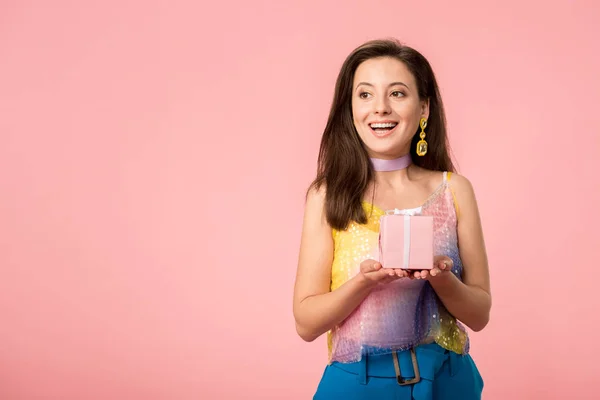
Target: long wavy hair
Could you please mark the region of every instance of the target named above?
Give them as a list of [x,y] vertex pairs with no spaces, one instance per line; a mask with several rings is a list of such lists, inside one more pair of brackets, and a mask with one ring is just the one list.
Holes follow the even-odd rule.
[[430,112],[426,130],[426,139],[428,143],[428,150],[426,156],[416,156],[416,150],[420,129],[416,131],[411,142],[411,154],[415,165],[431,170],[454,172],[454,166],[449,156],[445,112],[435,75],[427,59],[416,50],[394,39],[368,41],[351,52],[344,62],[337,78],[333,99],[328,119],[322,136],[318,158],[317,176],[308,188],[318,189],[324,184],[326,189],[325,206],[326,218],[330,226],[339,230],[346,230],[351,220],[364,225],[368,220],[363,207],[363,198],[368,187],[374,178],[374,172],[366,149],[354,126],[351,102],[352,91],[355,72],[359,65],[367,60],[382,57],[392,57],[404,63],[415,78],[420,100],[429,99]]

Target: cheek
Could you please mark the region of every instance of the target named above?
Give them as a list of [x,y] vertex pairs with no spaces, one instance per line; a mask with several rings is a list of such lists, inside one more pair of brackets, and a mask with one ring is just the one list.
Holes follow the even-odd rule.
[[369,113],[368,107],[363,104],[357,103],[358,102],[354,102],[352,103],[352,107],[353,117],[354,121],[359,122],[363,121],[368,115]]
[[392,106],[395,113],[404,118],[409,119],[413,117],[418,111],[418,109],[414,107],[414,105],[409,102],[403,101],[405,102],[399,102],[395,104]]
[[403,105],[395,108],[394,110],[401,120],[404,125],[409,126],[413,126],[413,125],[417,126],[419,124],[420,114],[420,110],[413,107],[408,107]]

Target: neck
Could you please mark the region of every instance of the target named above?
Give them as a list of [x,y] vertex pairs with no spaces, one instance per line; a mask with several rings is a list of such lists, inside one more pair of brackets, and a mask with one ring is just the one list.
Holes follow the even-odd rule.
[[370,158],[371,163],[375,171],[392,171],[404,169],[408,167],[412,162],[412,157],[409,153],[401,157],[393,159],[388,159]]

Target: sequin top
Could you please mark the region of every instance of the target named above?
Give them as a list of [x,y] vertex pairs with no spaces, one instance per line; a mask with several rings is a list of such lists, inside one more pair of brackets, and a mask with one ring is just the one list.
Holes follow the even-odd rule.
[[[461,354],[469,353],[469,337],[463,325],[446,310],[427,280],[410,279],[406,278],[376,287],[346,319],[327,333],[330,362],[355,362],[360,360],[363,354],[383,354],[398,350],[404,350],[422,343],[436,342],[445,349]],[[379,260],[378,242],[380,218],[386,211],[366,202],[362,204],[369,219],[366,224],[351,223],[345,231],[333,230],[334,247],[334,258],[332,266],[331,291],[335,290],[358,273],[361,262],[367,259]],[[442,182],[419,208],[403,211],[434,216],[434,255],[448,255],[454,262],[452,272],[461,280],[462,264],[459,254],[457,236],[457,219],[458,211],[450,181],[451,173],[444,172]]]

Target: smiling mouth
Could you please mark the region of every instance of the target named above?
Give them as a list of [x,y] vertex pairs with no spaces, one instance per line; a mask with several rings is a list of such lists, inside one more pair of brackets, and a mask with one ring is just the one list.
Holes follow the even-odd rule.
[[380,136],[385,136],[393,131],[398,124],[394,122],[388,122],[384,123],[373,123],[369,124],[369,126],[375,135]]

